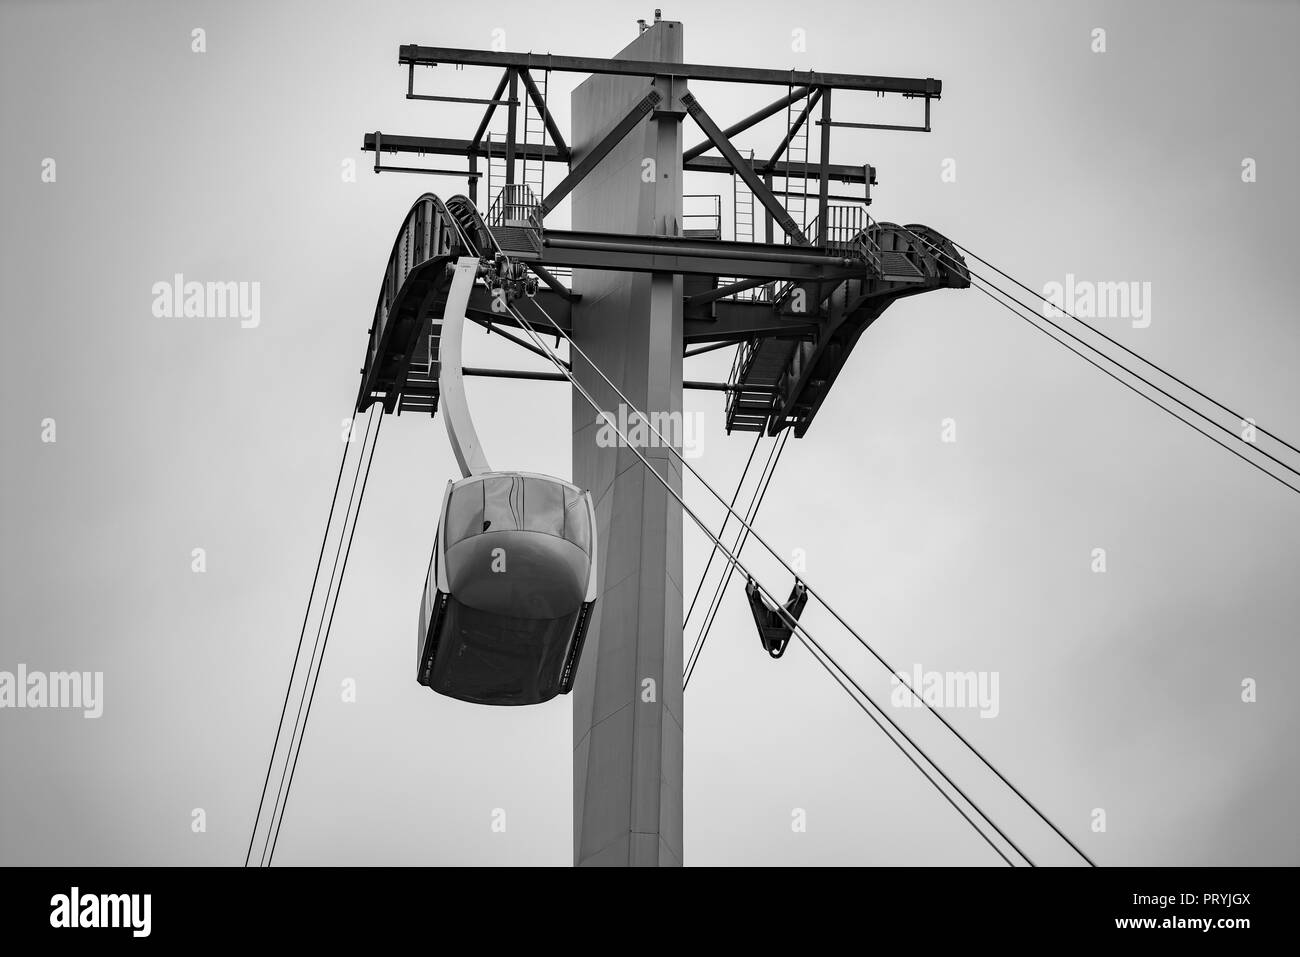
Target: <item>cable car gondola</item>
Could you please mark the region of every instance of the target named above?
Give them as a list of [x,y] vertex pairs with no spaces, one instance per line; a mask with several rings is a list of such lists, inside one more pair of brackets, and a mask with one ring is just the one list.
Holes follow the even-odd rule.
[[520,705],[540,703],[572,690],[584,637],[595,603],[597,580],[595,513],[590,494],[559,478],[526,472],[490,470],[482,453],[465,402],[460,356],[465,311],[475,278],[486,268],[477,258],[464,257],[456,264],[440,333],[439,394],[449,436],[464,478],[447,483],[419,618],[417,680],[438,693],[479,704]]

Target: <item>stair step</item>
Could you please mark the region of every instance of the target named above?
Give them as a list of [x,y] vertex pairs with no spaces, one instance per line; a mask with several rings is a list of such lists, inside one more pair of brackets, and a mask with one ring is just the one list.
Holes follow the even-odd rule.
[[885,250],[880,253],[882,277],[893,281],[913,281],[923,279],[924,275],[912,261],[906,253],[894,250]]

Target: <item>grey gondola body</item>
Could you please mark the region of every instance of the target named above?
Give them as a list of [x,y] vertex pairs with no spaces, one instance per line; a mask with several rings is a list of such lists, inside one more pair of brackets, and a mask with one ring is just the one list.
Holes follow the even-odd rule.
[[597,594],[596,520],[591,495],[566,481],[537,473],[493,470],[487,462],[468,409],[461,365],[462,339],[470,291],[488,266],[473,255],[456,260],[441,319],[438,378],[440,401],[451,447],[464,478],[447,484],[422,599],[417,638],[417,681],[439,693],[478,704],[525,705],[543,702],[571,691]]
[[448,483],[423,596],[419,622],[417,675],[419,682],[444,695],[480,704],[517,705],[540,703],[571,690],[596,595],[597,565],[594,507],[589,493],[554,477],[520,472],[491,472]]

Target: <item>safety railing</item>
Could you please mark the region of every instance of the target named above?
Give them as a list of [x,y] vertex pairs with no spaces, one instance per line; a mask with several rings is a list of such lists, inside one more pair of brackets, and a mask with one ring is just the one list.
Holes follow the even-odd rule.
[[740,344],[734,354],[732,366],[728,378],[728,387],[725,414],[726,419],[730,422],[735,407],[740,398],[740,386],[758,347],[758,340],[749,340]]
[[503,226],[520,226],[540,228],[540,204],[529,184],[514,183],[503,185],[490,206],[486,222],[490,227]]
[[682,230],[684,236],[699,238],[721,239],[721,196],[717,194],[685,194],[683,198]]
[[875,237],[876,225],[864,206],[852,205],[832,205],[827,207],[825,237],[821,238],[821,220],[820,215],[813,218],[805,232],[805,236],[814,245],[823,245],[835,251],[864,258],[878,274],[881,269],[881,258],[879,245]]
[[[719,298],[722,300],[769,303],[774,301],[774,291],[777,286],[777,282],[773,281],[758,286],[736,291]],[[721,287],[742,281],[743,277],[736,277],[718,276],[718,286]]]
[[526,245],[522,247],[514,245],[500,233],[496,234],[499,242],[507,249],[529,249],[536,254],[540,254],[543,244],[543,214],[540,202],[528,184],[515,183],[503,185],[490,207],[486,219],[488,226],[493,229],[522,230],[522,234],[516,232],[515,239],[522,239]]

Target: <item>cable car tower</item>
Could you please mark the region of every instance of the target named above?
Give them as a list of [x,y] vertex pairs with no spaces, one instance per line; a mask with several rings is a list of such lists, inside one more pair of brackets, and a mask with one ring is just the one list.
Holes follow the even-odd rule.
[[[682,472],[679,449],[598,445],[601,411],[616,419],[621,404],[655,415],[681,413],[683,387],[724,392],[726,431],[805,434],[863,332],[898,298],[970,284],[964,260],[948,240],[926,226],[877,223],[868,213],[875,168],[831,162],[831,132],[836,128],[928,131],[939,80],[686,64],[681,23],[662,20],[656,19],[613,59],[401,45],[409,99],[487,107],[469,139],[372,133],[363,138],[376,170],[465,179],[465,192],[446,199],[424,193],[406,215],[391,251],[369,335],[356,408],[444,415],[464,478],[448,485],[419,619],[417,679],[436,691],[483,704],[530,704],[573,691],[574,863],[678,866],[682,864],[683,689]],[[467,416],[461,376],[483,374],[566,380],[573,386],[573,480],[488,469]],[[465,368],[460,363],[461,328],[468,319],[558,363],[556,375]],[[723,128],[689,86],[694,81],[769,86],[779,93],[770,105]],[[501,71],[495,90],[482,99],[415,92],[416,66],[485,67]],[[864,101],[869,93],[914,99],[923,122],[904,126],[834,120],[832,110]],[[764,647],[779,657],[803,602],[799,582],[788,604],[777,607],[747,588]],[[683,356],[732,345],[737,353],[726,383],[683,382]],[[718,197],[683,196],[686,172],[731,176],[733,229],[725,236]],[[552,73],[588,74],[571,95],[572,130],[566,138],[547,104]],[[767,157],[739,150],[731,139],[776,116],[786,125],[777,149]],[[544,348],[536,330],[571,342],[567,364]],[[398,165],[397,153],[448,158],[448,167]],[[559,229],[547,219],[566,198],[571,207],[571,228]],[[683,142],[688,119],[704,134],[694,146]],[[505,555],[505,574],[491,568],[495,552]]]

